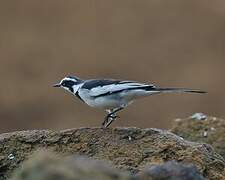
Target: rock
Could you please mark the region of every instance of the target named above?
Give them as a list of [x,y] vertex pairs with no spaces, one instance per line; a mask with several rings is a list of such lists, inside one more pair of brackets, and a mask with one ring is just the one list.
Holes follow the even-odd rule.
[[205,180],[205,178],[200,174],[195,166],[191,165],[185,165],[181,163],[179,163],[175,161],[169,161],[162,165],[159,165],[153,166],[145,170],[144,171],[139,177],[143,180],[175,180],[173,179],[180,180]]
[[52,131],[25,131],[3,134],[0,135],[0,168],[1,180],[5,179],[11,175],[13,170],[20,166],[21,163],[37,150],[41,148],[48,149],[64,156],[72,155],[76,154],[81,155],[85,155],[92,158],[106,161],[112,164],[117,168],[128,171],[134,174],[139,172],[147,166],[164,164],[162,163],[173,160],[187,164],[192,164],[196,166],[199,171],[204,177],[212,179],[220,179],[225,177],[225,170],[224,172],[225,163],[224,159],[218,154],[214,152],[210,145],[191,142],[187,141],[176,135],[167,131],[156,129],[123,128],[108,129],[96,128],[81,128],[56,132]]
[[131,180],[131,176],[127,173],[118,171],[118,170],[111,167],[104,162],[96,161],[80,156],[76,156],[68,158],[64,158],[57,156],[51,152],[45,152],[41,151],[43,152],[38,152],[34,154],[34,156],[23,164],[22,168],[16,170],[15,174],[11,180],[82,180]]
[[[192,141],[206,143],[212,145],[216,152],[220,153],[225,159],[225,120],[220,118],[212,117],[204,115],[204,118],[199,119],[200,116],[198,116],[194,115],[188,118],[182,119],[175,121],[173,127],[171,131],[176,134],[184,138],[185,139]],[[197,114],[201,114],[203,113],[199,113]]]
[[127,172],[122,172],[117,169],[113,168],[104,162],[91,159],[86,157],[78,156],[71,156],[64,158],[57,156],[52,152],[41,151],[34,154],[31,159],[23,163],[22,167],[16,170],[15,174],[11,180],[75,180],[79,179],[86,180],[174,180],[172,179],[181,180],[204,180],[203,176],[198,172],[196,167],[188,165],[184,165],[180,163],[173,161],[168,162],[162,165],[156,165],[142,172],[140,175],[136,176],[132,175]]

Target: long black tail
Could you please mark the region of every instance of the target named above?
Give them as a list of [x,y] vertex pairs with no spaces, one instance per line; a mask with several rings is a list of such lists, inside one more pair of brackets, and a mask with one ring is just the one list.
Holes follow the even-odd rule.
[[181,92],[182,94],[182,92],[193,93],[207,93],[207,92],[199,90],[188,89],[184,88],[157,88],[156,86],[155,90],[161,92],[169,92],[167,93],[172,92],[179,92],[177,93]]

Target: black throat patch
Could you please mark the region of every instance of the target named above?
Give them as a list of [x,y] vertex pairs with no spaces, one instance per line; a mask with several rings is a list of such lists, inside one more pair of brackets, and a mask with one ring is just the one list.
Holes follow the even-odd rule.
[[74,89],[72,87],[68,87],[71,92],[74,93]]
[[78,90],[75,94],[77,98],[79,98],[82,102],[86,103],[85,102],[80,96]]

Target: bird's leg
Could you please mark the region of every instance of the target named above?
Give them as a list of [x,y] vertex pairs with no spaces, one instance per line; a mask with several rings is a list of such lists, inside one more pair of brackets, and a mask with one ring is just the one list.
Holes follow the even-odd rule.
[[110,109],[108,109],[106,110],[107,114],[105,117],[103,122],[102,123],[102,127],[105,127],[105,125],[108,121],[110,117],[108,117],[108,113],[109,114],[113,111]]
[[113,117],[114,118],[119,117],[115,114],[118,112],[122,110],[123,108],[124,110],[124,107],[121,107],[113,109],[113,111],[111,111],[108,115],[109,117]]
[[105,123],[106,125],[110,119],[116,118],[116,116],[110,113],[114,112],[113,111],[113,109],[108,109],[106,110],[107,114],[108,115],[106,115],[102,124],[102,127],[105,127]]
[[116,114],[117,112],[122,110],[123,109],[125,108],[123,107],[118,107],[120,108],[116,108],[109,112],[108,114],[105,118],[104,123],[103,121],[103,126],[107,128],[108,127],[109,127],[112,122],[118,117]]

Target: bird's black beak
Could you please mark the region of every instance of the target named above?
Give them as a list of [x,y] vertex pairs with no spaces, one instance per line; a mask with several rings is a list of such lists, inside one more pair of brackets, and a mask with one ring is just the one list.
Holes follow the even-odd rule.
[[54,84],[53,87],[61,87],[61,85],[59,84]]

